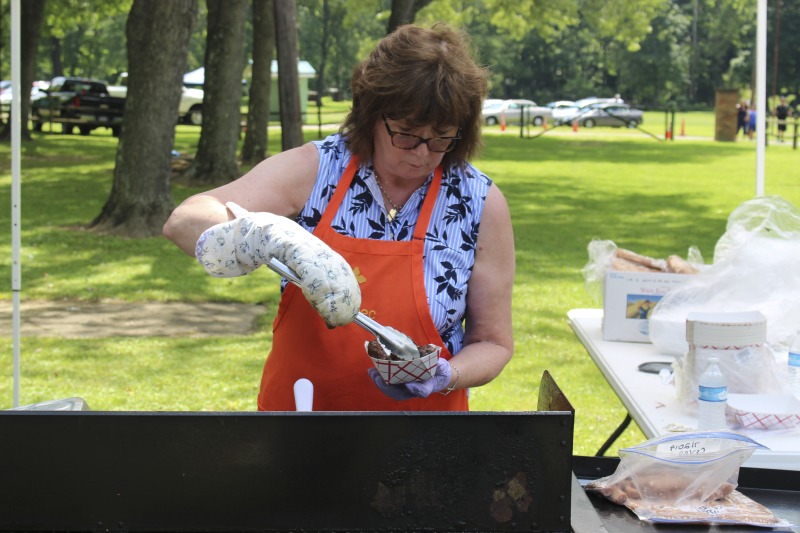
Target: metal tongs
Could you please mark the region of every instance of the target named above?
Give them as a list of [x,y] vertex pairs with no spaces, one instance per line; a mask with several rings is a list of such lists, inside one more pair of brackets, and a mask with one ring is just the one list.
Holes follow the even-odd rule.
[[[355,317],[354,322],[369,332],[394,355],[404,360],[415,359],[420,357],[419,349],[411,338],[397,330],[388,326],[384,326],[360,312]],[[269,261],[266,266],[296,285],[300,287],[300,278],[287,266],[279,260],[273,257]]]

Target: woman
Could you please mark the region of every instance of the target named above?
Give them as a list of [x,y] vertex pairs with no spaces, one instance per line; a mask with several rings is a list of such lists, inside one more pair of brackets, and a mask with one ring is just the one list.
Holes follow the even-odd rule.
[[755,137],[757,129],[757,112],[754,105],[748,112],[748,127],[747,132],[748,136],[751,140]]
[[407,385],[386,385],[376,374],[363,346],[370,335],[353,325],[330,328],[292,285],[285,286],[274,326],[273,348],[265,363],[258,403],[259,410],[293,410],[292,383],[303,376],[314,383],[314,410],[468,410],[466,389],[488,383],[497,376],[512,357],[511,295],[515,265],[513,237],[508,204],[494,183],[466,161],[480,146],[481,103],[487,92],[487,75],[471,58],[466,37],[443,24],[427,30],[407,24],[382,40],[366,60],[355,68],[352,81],[353,107],[338,134],[271,157],[234,182],[190,198],[177,207],[164,227],[164,234],[192,256],[203,233],[236,217],[224,204],[232,202],[251,212],[266,212],[294,219],[339,254],[350,264],[360,283],[362,311],[381,323],[406,333],[419,345],[431,343],[443,347],[435,378]]
[[736,134],[738,137],[739,131],[742,131],[744,137],[748,135],[749,122],[748,119],[748,108],[747,104],[745,100],[741,100],[739,104],[737,104],[737,129]]

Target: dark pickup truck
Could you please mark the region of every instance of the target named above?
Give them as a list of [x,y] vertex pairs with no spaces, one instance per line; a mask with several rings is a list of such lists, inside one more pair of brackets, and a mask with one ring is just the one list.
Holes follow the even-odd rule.
[[81,135],[89,135],[94,129],[102,127],[109,128],[114,136],[118,137],[121,129],[125,99],[111,96],[104,82],[90,79],[69,77],[57,77],[52,80],[45,96],[31,102],[31,120],[35,131],[43,131],[45,123],[60,123],[62,133],[71,134],[76,126]]

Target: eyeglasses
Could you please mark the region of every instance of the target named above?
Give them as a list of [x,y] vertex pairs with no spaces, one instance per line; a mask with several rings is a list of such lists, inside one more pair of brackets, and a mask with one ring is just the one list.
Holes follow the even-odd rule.
[[410,134],[392,131],[389,125],[386,115],[383,115],[383,121],[391,140],[393,146],[405,150],[412,150],[425,143],[429,151],[434,152],[450,152],[455,146],[457,141],[461,139],[460,134],[450,137],[441,137],[425,138]]

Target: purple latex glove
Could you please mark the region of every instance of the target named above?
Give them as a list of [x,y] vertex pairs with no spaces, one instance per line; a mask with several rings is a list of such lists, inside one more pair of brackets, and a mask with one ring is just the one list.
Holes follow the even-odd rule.
[[437,363],[435,374],[432,378],[424,381],[418,381],[402,384],[387,384],[383,379],[375,368],[370,368],[368,372],[376,386],[386,395],[395,400],[401,401],[416,398],[426,398],[432,394],[440,391],[444,389],[449,385],[452,374],[452,369],[447,360],[440,358]]

